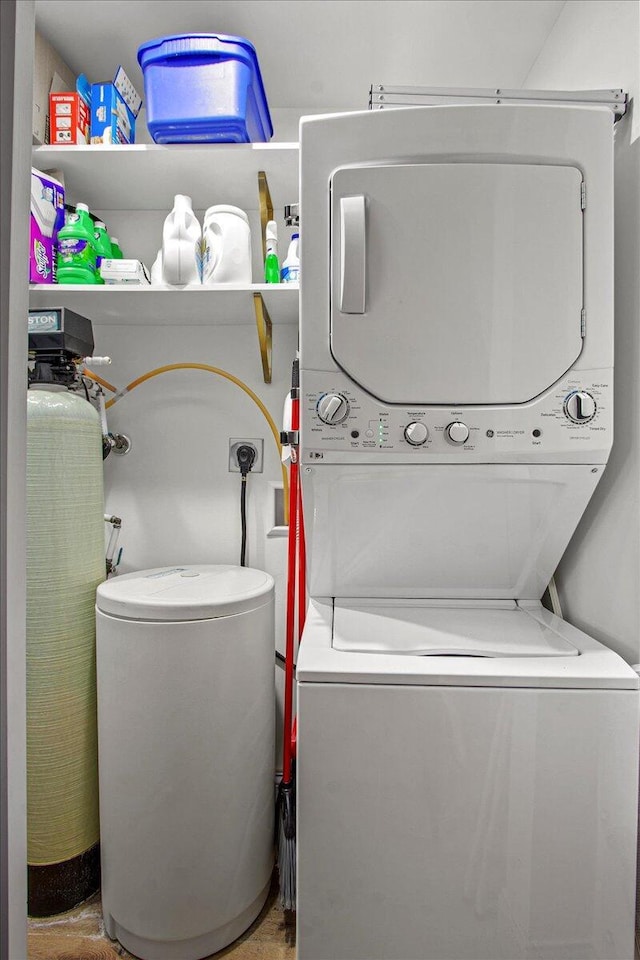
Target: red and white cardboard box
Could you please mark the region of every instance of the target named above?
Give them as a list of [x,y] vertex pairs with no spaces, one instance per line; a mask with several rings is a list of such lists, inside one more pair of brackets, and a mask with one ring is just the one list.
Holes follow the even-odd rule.
[[50,93],[50,143],[56,145],[85,144],[89,142],[90,117],[90,86],[87,80],[81,75],[78,79],[75,92],[58,92]]

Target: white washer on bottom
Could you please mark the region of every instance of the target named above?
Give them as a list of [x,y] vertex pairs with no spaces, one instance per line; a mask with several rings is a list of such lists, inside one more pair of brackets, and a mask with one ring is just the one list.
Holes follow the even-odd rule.
[[268,894],[273,864],[274,793],[274,581],[269,574],[248,568],[214,565],[155,569],[117,577],[100,585],[97,595],[97,669],[103,915],[107,934],[143,960],[195,960],[220,950],[241,934],[258,915]]
[[629,960],[633,955],[637,801],[639,696],[637,675],[619,656],[547,611],[536,601],[377,600],[311,600],[298,660],[298,877],[298,957],[302,960],[574,960]]

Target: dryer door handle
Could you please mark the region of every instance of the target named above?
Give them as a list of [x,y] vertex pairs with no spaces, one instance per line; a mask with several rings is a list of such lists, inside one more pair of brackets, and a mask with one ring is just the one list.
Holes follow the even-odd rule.
[[340,198],[341,271],[340,278],[340,312],[347,314],[364,314],[366,297],[366,207],[364,195]]

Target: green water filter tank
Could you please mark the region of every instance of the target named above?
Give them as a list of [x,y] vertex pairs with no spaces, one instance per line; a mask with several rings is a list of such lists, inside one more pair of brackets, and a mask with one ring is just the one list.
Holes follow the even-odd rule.
[[97,760],[94,592],[105,578],[102,443],[99,415],[83,397],[55,387],[46,390],[32,389],[28,392],[27,507],[27,816],[29,880],[29,914],[39,916],[62,912],[83,900],[99,887],[99,834]]

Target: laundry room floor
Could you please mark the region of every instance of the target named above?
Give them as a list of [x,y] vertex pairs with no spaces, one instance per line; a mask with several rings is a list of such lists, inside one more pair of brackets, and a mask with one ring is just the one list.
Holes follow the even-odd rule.
[[[106,937],[102,923],[100,894],[97,894],[73,910],[57,916],[38,919],[30,918],[28,926],[28,960],[119,960],[133,957],[126,950]],[[230,958],[234,960],[295,960],[295,915],[282,911],[277,901],[278,885],[274,882],[262,912],[249,929],[237,940],[224,950],[215,954],[215,958]]]

